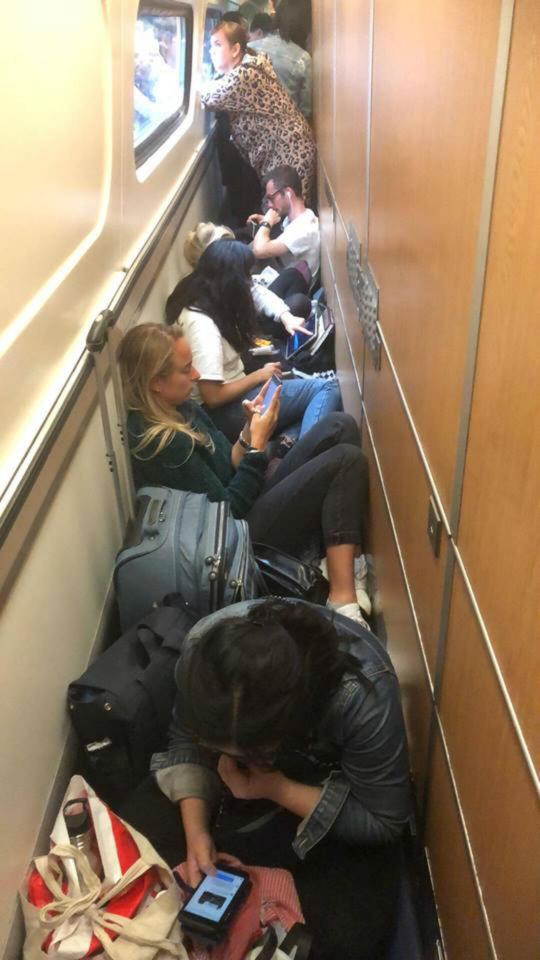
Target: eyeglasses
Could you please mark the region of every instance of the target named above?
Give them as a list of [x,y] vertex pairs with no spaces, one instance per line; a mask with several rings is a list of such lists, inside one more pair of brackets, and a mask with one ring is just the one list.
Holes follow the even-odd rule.
[[277,190],[273,193],[269,195],[267,194],[264,195],[263,199],[268,202],[273,202],[274,198],[279,194],[283,194],[286,188],[286,187]]

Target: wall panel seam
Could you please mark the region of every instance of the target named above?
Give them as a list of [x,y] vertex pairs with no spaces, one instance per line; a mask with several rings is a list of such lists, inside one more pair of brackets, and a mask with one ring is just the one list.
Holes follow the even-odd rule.
[[470,307],[468,340],[466,353],[460,417],[456,450],[450,520],[451,525],[457,537],[460,515],[468,436],[470,423],[480,328],[487,264],[500,138],[504,108],[504,103],[511,42],[514,0],[501,0],[498,38],[486,152],[474,270],[473,288]]
[[448,956],[448,951],[445,936],[444,928],[438,902],[433,869],[431,861],[430,852],[428,847],[424,846],[425,859],[431,886],[433,898],[435,905],[435,910],[445,958]]
[[469,600],[482,635],[486,649],[501,691],[518,741],[536,790],[540,795],[540,780],[519,721],[489,634],[488,630],[477,601],[462,558],[457,546],[452,540],[452,548],[464,582]]
[[421,441],[415,425],[413,417],[404,392],[387,342],[380,324],[381,323],[377,323],[377,330],[379,334],[386,358],[390,367],[409,426],[414,438],[431,491],[436,501],[439,512],[448,536],[451,536],[452,531],[445,511],[426,455]]
[[489,917],[485,903],[473,849],[453,769],[449,751],[440,715],[435,704],[435,716],[442,744],[455,802],[469,860],[473,875],[476,890],[487,935],[494,960],[498,960],[498,955],[491,928]]
[[372,450],[391,528],[394,541],[398,555],[401,571],[407,594],[411,611],[414,621],[417,638],[432,699],[434,695],[434,690],[426,654],[423,643],[421,630],[418,619],[401,549],[394,519],[386,487],[369,420],[367,411],[362,403],[364,420],[369,436]]

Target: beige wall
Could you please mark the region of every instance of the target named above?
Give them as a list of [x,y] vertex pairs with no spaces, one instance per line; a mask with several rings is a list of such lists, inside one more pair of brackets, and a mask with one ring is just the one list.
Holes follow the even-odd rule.
[[[346,407],[361,420],[371,474],[371,543],[390,650],[400,675],[411,748],[412,767],[447,955],[451,959],[533,960],[538,942],[534,897],[540,877],[537,777],[532,762],[538,751],[537,699],[540,568],[538,564],[540,421],[538,314],[540,310],[539,186],[540,108],[540,7],[533,0],[423,3],[418,0],[314,0],[317,130],[321,148],[319,190],[323,244],[323,274],[338,321],[338,360]],[[375,369],[363,339],[347,276],[346,249],[352,225],[379,287],[380,369]],[[443,523],[440,554],[435,558],[426,532],[429,496],[437,502]]]

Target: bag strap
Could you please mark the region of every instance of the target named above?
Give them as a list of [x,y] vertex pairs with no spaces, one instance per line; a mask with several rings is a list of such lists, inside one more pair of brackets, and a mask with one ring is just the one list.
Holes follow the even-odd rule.
[[295,960],[308,960],[312,944],[312,936],[304,924],[297,922],[292,927],[281,944],[280,949],[289,956],[292,950],[296,947]]
[[137,638],[148,654],[150,658],[156,650],[165,647],[176,650],[180,653],[180,645],[169,641],[170,633],[177,630],[183,634],[182,640],[191,624],[187,619],[183,611],[177,607],[171,606],[160,606],[148,617],[140,622],[137,628]]
[[[134,881],[150,869],[150,865],[139,858],[113,886],[103,894],[101,882],[92,869],[84,852],[69,845],[61,844],[54,846],[49,855],[35,859],[36,869],[56,899],[39,909],[40,923],[47,929],[56,929],[72,918],[83,915],[89,920],[93,932],[104,948],[105,954],[111,960],[120,960],[120,955],[109,933],[113,932],[127,941],[139,946],[151,946],[161,950],[173,957],[187,960],[187,954],[183,945],[157,935],[153,935],[143,917],[124,917],[107,911],[107,905],[113,898],[126,890]],[[74,860],[86,891],[77,898],[64,893],[60,885],[61,872],[58,864],[50,859],[51,855],[60,859],[67,857]]]
[[273,926],[269,925],[264,935],[254,944],[250,947],[249,956],[251,956],[253,950],[262,947],[257,956],[257,960],[274,960],[275,954],[278,947],[278,941],[277,934]]

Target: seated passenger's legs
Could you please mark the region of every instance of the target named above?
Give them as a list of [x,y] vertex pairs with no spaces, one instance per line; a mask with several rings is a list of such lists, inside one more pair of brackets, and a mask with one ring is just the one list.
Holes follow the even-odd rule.
[[307,294],[309,288],[309,284],[304,271],[295,267],[289,267],[280,272],[278,277],[269,285],[269,289],[284,300],[291,295],[297,293]]
[[359,447],[358,429],[353,419],[346,414],[335,413],[327,417],[301,438],[277,469],[248,515],[248,521],[252,537],[300,557],[305,554],[306,530],[319,530],[325,548],[347,544],[362,545],[367,506],[368,482],[367,462]]
[[[247,833],[239,832],[246,807],[229,799],[214,824],[213,836],[218,850],[236,856],[244,863],[287,869],[293,873],[303,912],[314,939],[313,960],[382,960],[385,942],[392,936],[399,882],[400,852],[399,843],[370,847],[351,847],[329,836],[314,848],[303,862],[299,860],[292,847],[299,821],[296,816],[283,809],[258,829]],[[173,803],[162,794],[152,777],[148,777],[115,812],[147,837],[161,857],[173,868],[186,859],[186,847],[182,823],[177,803]]]
[[312,380],[290,379],[284,379],[280,397],[280,410],[278,418],[277,431],[282,433],[289,425],[301,422],[300,437],[304,436],[313,427],[329,414],[341,409],[341,395],[339,385],[336,380],[330,381],[316,378]]
[[313,960],[384,960],[387,945],[393,933],[398,898],[400,862],[400,843],[369,847],[352,847],[334,839],[330,835],[310,852],[305,861],[299,862],[294,872],[295,881],[306,922],[314,937]]
[[178,804],[170,801],[158,787],[153,776],[149,775],[130,794],[124,801],[114,807],[114,812],[145,836],[168,865],[173,867],[184,861],[186,856],[186,843]]
[[[341,408],[341,394],[337,381],[326,381],[322,379],[305,380],[299,379],[284,380],[280,400],[280,410],[276,435],[295,425],[299,425],[299,430],[295,429],[291,434],[302,436],[327,415]],[[205,408],[216,425],[232,443],[236,441],[245,422],[245,418],[241,399],[215,408]],[[257,386],[246,393],[242,399],[253,399],[258,393],[261,387]]]

